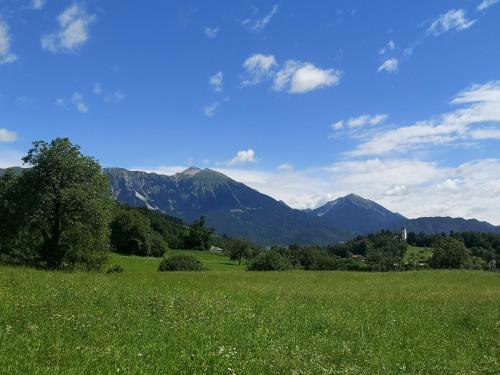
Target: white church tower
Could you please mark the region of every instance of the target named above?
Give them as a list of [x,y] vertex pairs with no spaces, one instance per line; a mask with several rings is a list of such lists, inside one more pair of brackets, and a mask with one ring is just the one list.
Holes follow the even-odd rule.
[[401,231],[401,240],[406,242],[408,237],[408,235],[407,231],[406,226],[404,226]]

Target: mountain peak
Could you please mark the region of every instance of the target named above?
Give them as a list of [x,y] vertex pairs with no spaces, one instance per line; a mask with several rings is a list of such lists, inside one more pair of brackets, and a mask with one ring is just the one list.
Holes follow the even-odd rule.
[[197,174],[203,170],[197,167],[192,166],[190,167],[179,174],[186,176],[193,176]]
[[311,212],[317,216],[325,220],[330,224],[342,229],[356,233],[366,233],[375,232],[384,229],[392,229],[400,227],[406,219],[400,215],[392,212],[375,202],[367,199],[355,194],[350,194],[329,202]]

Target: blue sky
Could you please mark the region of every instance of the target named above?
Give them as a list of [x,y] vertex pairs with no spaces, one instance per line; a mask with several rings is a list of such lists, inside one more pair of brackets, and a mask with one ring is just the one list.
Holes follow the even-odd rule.
[[33,140],[67,136],[107,166],[118,166],[170,174],[192,165],[216,169],[297,208],[312,207],[353,191],[408,216],[443,215],[474,217],[500,225],[500,3],[495,0],[433,1],[326,1],[313,3],[304,1],[209,1],[127,2],[115,0],[58,1],[52,0],[0,0],[0,167],[17,164]]

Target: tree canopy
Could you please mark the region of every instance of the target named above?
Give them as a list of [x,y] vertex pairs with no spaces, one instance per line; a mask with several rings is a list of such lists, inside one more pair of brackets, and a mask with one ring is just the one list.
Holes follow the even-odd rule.
[[109,246],[109,224],[112,218],[113,201],[108,182],[98,162],[93,158],[82,154],[79,146],[73,144],[66,138],[57,138],[50,142],[36,141],[23,160],[28,167],[19,177],[9,172],[0,179],[0,227],[2,238],[0,250],[3,254],[25,262],[29,261],[37,264],[56,269],[80,263],[92,268],[101,266]]

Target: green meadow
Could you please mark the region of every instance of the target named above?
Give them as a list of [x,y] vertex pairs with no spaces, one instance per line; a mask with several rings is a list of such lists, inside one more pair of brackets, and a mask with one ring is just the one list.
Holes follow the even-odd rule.
[[427,271],[378,273],[293,271],[289,272],[251,272],[222,256],[192,251],[169,251],[173,253],[195,254],[206,266],[206,271],[195,273],[161,273],[156,271],[160,260],[112,255],[111,263],[123,266],[126,272],[111,274],[53,272],[0,265],[0,374],[341,374],[498,374],[500,341],[500,274],[480,271]]

